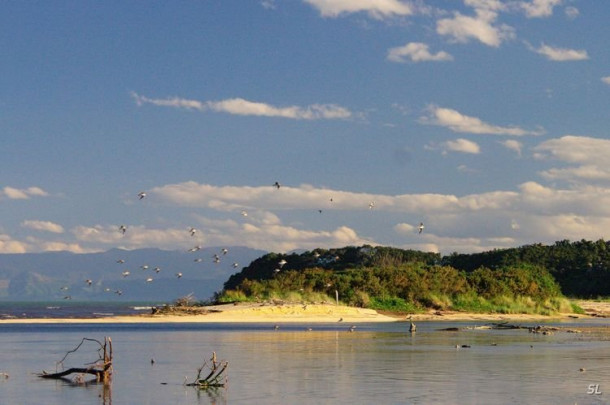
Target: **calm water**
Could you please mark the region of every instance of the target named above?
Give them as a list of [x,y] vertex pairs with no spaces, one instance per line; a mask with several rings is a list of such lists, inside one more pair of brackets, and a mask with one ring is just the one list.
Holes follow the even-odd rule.
[[[0,372],[10,373],[10,379],[0,379],[0,404],[119,404],[417,404],[610,404],[610,343],[601,335],[585,335],[560,332],[551,336],[535,335],[522,330],[468,330],[448,333],[439,329],[451,326],[471,326],[476,323],[419,322],[417,334],[409,336],[406,323],[358,325],[354,333],[347,332],[347,325],[337,323],[320,325],[283,325],[276,331],[268,325],[189,324],[133,325],[0,325]],[[101,385],[75,386],[56,381],[38,379],[34,374],[42,370],[55,371],[55,363],[85,337],[101,339],[111,335],[114,348],[114,378],[108,390]],[[228,387],[215,391],[202,391],[182,385],[186,375],[192,381],[198,369],[214,350],[220,359],[229,360]],[[81,366],[97,357],[94,346],[84,346],[77,352],[84,355],[65,366]],[[586,324],[605,325],[600,319]],[[465,343],[471,348],[454,348]],[[588,389],[602,394],[587,394]]]

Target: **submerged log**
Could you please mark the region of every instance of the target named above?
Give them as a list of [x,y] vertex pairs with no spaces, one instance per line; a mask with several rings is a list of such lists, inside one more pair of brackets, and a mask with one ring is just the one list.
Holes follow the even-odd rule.
[[[95,376],[95,382],[109,383],[111,379],[113,369],[112,364],[112,342],[110,337],[105,337],[103,343],[95,339],[87,338],[83,338],[79,344],[73,349],[67,352],[61,360],[57,362],[57,366],[63,367],[63,363],[70,354],[75,352],[82,346],[85,341],[95,342],[99,345],[98,354],[98,359],[82,367],[72,367],[62,371],[57,371],[54,373],[50,373],[43,370],[38,376],[47,379],[58,379],[67,380],[71,382],[84,383],[83,375],[86,374]],[[67,377],[72,374],[78,375],[71,380]]]

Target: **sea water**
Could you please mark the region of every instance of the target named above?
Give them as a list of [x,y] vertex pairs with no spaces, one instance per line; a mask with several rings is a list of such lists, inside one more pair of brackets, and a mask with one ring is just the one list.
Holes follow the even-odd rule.
[[[601,404],[610,403],[610,345],[605,334],[555,332],[551,335],[534,334],[524,330],[484,330],[468,328],[485,322],[418,322],[416,334],[408,334],[408,322],[358,324],[352,333],[348,325],[336,322],[324,324],[279,324],[279,329],[266,324],[0,324],[0,371],[8,374],[10,378],[0,378],[0,404],[98,404],[102,405],[143,404]],[[41,379],[35,375],[41,371],[56,372],[56,362],[80,343],[83,337],[103,340],[106,335],[112,338],[114,353],[114,372],[111,384],[71,384],[61,381]],[[208,363],[214,351],[219,359],[228,361],[227,384],[223,389],[201,390],[183,385],[185,381],[192,382],[203,363]],[[86,342],[65,361],[64,367],[78,367],[97,358],[96,345]],[[604,330],[605,319],[561,324],[574,329],[594,326]],[[459,331],[443,331],[449,327],[457,327]]]

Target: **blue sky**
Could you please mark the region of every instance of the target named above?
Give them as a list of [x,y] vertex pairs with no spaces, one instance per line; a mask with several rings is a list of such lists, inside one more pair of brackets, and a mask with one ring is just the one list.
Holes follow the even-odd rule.
[[472,252],[560,240],[607,239],[610,228],[609,113],[610,92],[609,3],[574,0],[414,0],[205,0],[185,2],[92,1],[4,2],[0,16],[0,253],[56,251],[89,252],[116,248],[186,249],[194,244],[205,246],[241,245],[273,251],[376,244],[438,252]]

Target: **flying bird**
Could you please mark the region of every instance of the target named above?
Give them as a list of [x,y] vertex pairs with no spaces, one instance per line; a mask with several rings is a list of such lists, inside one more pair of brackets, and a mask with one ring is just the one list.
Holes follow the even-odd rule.
[[247,211],[243,210],[242,209],[241,214],[242,216],[247,217],[248,215]]
[[228,249],[227,248],[223,248],[222,250],[222,254],[225,255],[228,253]]
[[369,204],[369,209],[370,209],[372,210],[375,205],[375,202],[373,201],[372,200]]
[[177,272],[179,273],[176,273],[176,277],[179,278],[181,278],[183,274],[181,272]]
[[278,266],[279,264],[280,268],[284,266],[286,263],[287,265],[287,261],[283,259],[279,262],[278,261]]
[[233,268],[238,268],[239,266],[240,265],[236,262],[232,264]]
[[84,281],[86,282],[88,286],[91,286],[92,285],[92,281],[91,279],[88,279]]
[[420,234],[422,233],[424,229],[424,225],[423,222],[420,222],[419,226],[418,227],[418,233]]
[[272,185],[278,189],[280,189],[281,185],[280,183],[276,181],[276,182]]
[[153,278],[150,278],[150,277],[146,279],[146,283],[147,282],[149,283],[153,281]]
[[196,229],[193,227],[191,227],[189,231],[191,236],[195,236],[196,232],[197,234],[197,229]]
[[146,270],[150,267],[147,265],[144,265],[140,266],[143,270]]
[[122,274],[123,278],[124,278],[130,275],[130,272],[128,271],[123,271]]
[[119,231],[122,232],[123,236],[126,233],[127,227],[128,226],[122,225],[119,226]]
[[202,249],[202,246],[198,245],[199,246],[194,246],[194,247],[189,249],[188,252],[194,252]]
[[125,262],[125,260],[123,259],[118,259],[116,262],[120,264],[126,263]]
[[161,271],[160,267],[155,267],[155,269],[154,269],[157,274]]
[[144,199],[147,195],[147,193],[143,191],[142,191],[138,193],[139,200],[140,200]]

